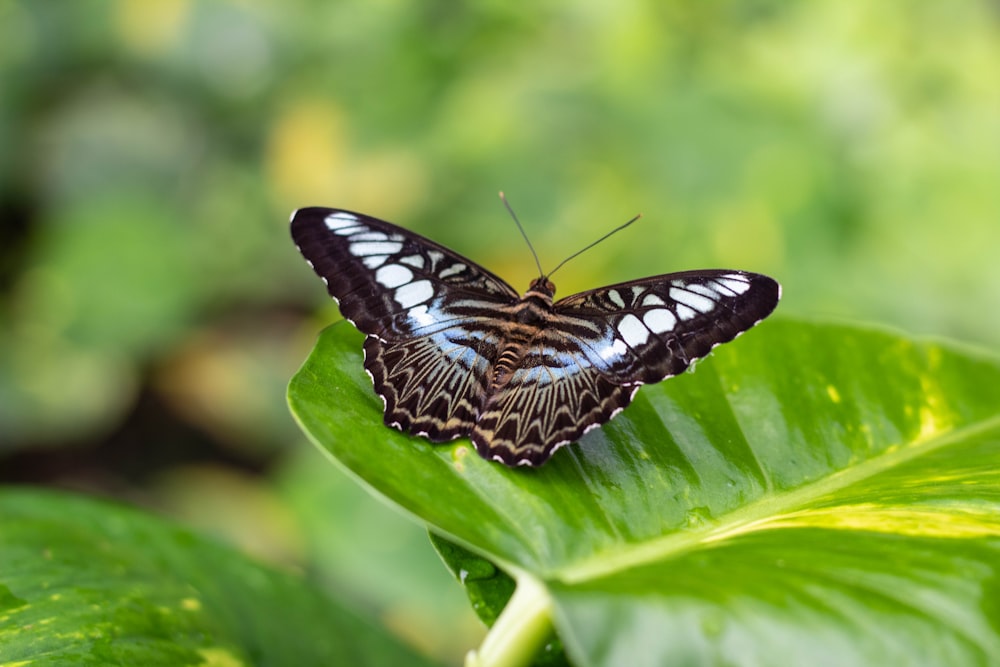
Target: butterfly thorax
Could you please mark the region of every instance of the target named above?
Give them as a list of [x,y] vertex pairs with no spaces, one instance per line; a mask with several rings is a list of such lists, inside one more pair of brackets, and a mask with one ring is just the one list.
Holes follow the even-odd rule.
[[552,312],[555,287],[548,279],[542,277],[533,281],[524,295],[509,311],[511,320],[504,328],[504,339],[492,368],[492,387],[496,388],[506,383],[510,378],[512,373],[521,363],[529,344],[548,323]]
[[534,280],[514,308],[514,320],[526,324],[540,324],[547,320],[547,316],[552,310],[555,285],[544,276]]

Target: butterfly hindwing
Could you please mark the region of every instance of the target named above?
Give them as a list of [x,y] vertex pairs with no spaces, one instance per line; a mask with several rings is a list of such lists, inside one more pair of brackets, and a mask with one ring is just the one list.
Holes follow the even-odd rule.
[[463,330],[456,327],[433,336],[415,337],[406,341],[385,342],[372,335],[365,340],[365,367],[371,376],[376,390],[385,402],[384,421],[386,425],[440,442],[467,435],[471,432],[482,404],[492,359],[495,354],[496,341],[482,340],[480,346],[474,346],[462,339]]
[[[629,403],[638,386],[616,385],[600,372],[586,364],[585,355],[577,353],[581,365],[569,369],[565,367],[555,368],[543,363],[518,369],[505,386],[496,388],[490,393],[471,435],[472,440],[481,456],[510,465],[541,465],[561,446],[577,440],[583,433],[608,421]],[[528,352],[529,364],[535,363],[529,359],[536,354]]]

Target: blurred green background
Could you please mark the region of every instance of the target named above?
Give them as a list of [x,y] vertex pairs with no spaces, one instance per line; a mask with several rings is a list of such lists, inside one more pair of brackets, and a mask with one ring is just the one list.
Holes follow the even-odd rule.
[[0,1],[0,451],[3,483],[38,483],[115,497],[172,516],[274,563],[305,572],[340,598],[353,601],[430,654],[454,661],[483,632],[418,528],[371,499],[305,443],[286,411],[284,386],[336,309],[288,239],[287,215],[301,205],[326,205],[358,210],[413,228],[485,264],[521,290],[536,273],[530,255],[495,194],[503,188],[525,224],[546,268],[640,211],[644,221],[559,271],[560,295],[658,272],[720,266],[769,272],[786,286],[781,315],[865,320],[997,347],[1000,330],[1000,3],[975,0],[874,3],[859,0],[662,2],[651,0],[549,0],[545,2],[291,2],[164,0]]

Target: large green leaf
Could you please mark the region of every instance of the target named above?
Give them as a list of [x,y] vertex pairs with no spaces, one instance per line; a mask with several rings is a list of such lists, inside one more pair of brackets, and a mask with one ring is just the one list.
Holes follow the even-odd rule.
[[446,536],[499,565],[517,580],[519,588],[480,651],[481,664],[518,664],[547,635],[539,629],[551,618],[572,660],[578,665],[739,664],[985,664],[1000,660],[1000,361],[944,344],[909,340],[883,331],[779,321],[768,322],[703,361],[696,372],[642,390],[625,414],[560,452],[540,470],[512,469],[481,460],[465,441],[437,446],[381,426],[381,405],[361,367],[360,336],[346,324],[329,328],[289,389],[292,409],[308,434],[357,477]]
[[51,491],[0,490],[0,665],[216,665],[224,667],[243,665],[428,665],[427,661],[398,644],[392,637],[369,622],[330,601],[301,579],[260,566],[230,550],[131,509]]

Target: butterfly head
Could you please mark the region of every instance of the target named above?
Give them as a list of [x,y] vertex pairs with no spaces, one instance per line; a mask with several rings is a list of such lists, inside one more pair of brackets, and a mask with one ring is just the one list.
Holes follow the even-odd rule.
[[532,296],[539,297],[546,301],[551,303],[553,297],[556,291],[556,287],[552,281],[545,276],[541,276],[533,280],[524,296],[526,298]]

